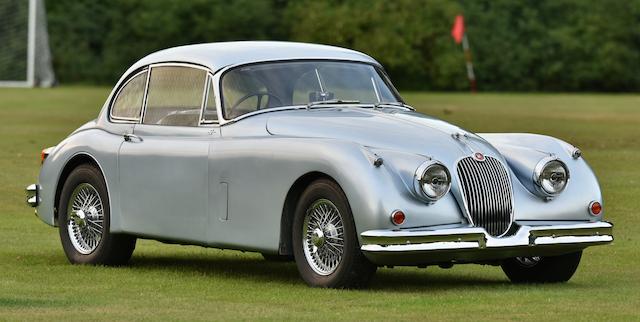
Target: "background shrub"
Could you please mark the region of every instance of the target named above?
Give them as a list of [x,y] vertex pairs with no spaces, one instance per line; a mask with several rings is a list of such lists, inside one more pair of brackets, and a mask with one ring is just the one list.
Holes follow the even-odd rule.
[[640,84],[640,0],[587,1],[583,0],[465,0],[456,2],[441,0],[295,0],[193,0],[189,1],[167,0],[56,0],[47,2],[50,37],[56,73],[61,82],[111,84],[136,60],[153,51],[182,44],[235,40],[290,40],[330,44],[356,49],[371,55],[385,65],[397,86],[403,89],[464,90],[468,88],[461,48],[453,42],[449,33],[455,15],[463,12],[473,53],[479,89],[495,91],[639,91]]

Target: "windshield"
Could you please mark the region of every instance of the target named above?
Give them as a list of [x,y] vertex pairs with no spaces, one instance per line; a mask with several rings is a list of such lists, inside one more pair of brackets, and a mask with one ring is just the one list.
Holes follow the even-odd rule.
[[239,67],[231,70],[224,74],[221,83],[223,110],[226,119],[231,119],[247,113],[259,110],[286,106],[305,105],[316,102],[329,101],[356,101],[362,104],[371,104],[393,102],[399,102],[379,72],[373,66],[361,63],[322,61],[306,61],[304,62],[284,62],[259,64]]

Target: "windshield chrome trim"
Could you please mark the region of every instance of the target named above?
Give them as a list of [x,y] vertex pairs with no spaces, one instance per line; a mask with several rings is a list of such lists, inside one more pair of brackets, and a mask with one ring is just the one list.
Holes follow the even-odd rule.
[[[222,126],[229,123],[234,123],[245,118],[263,113],[289,110],[306,109],[308,105],[299,105],[285,106],[272,108],[250,112],[231,119],[225,119],[223,111],[224,107],[222,103],[222,86],[221,81],[223,76],[230,70],[244,66],[272,63],[291,62],[308,62],[313,61],[354,63],[363,64],[371,66],[380,74],[382,79],[389,88],[399,103],[406,105],[396,89],[390,81],[388,76],[382,66],[376,63],[345,59],[310,58],[302,59],[267,60],[256,62],[234,64],[226,66],[217,70],[214,76],[214,92],[216,92],[216,100],[219,117],[218,125]],[[366,107],[375,106],[374,102],[369,104],[356,104],[348,106],[365,105],[355,107]],[[322,107],[333,107],[340,106],[344,107],[348,105],[335,104],[337,105],[325,105]],[[392,107],[403,108],[400,106],[394,106]],[[415,109],[409,107],[410,110]]]
[[[360,103],[356,104],[341,104],[331,104],[315,105],[308,109],[308,105],[295,105],[278,107],[254,111],[239,116],[235,118],[230,120],[226,120],[219,125],[223,125],[236,122],[245,118],[257,115],[266,113],[293,110],[317,110],[334,108],[358,108],[371,109],[375,110],[375,104],[364,104]],[[393,105],[387,105],[384,107],[402,109],[404,108],[409,111],[414,111],[416,110],[407,105],[406,107]]]

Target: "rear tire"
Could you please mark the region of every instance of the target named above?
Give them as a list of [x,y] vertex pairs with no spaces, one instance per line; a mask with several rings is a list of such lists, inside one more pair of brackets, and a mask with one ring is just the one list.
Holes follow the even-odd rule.
[[357,288],[366,287],[378,268],[373,264],[362,254],[356,232],[354,221],[348,201],[343,191],[335,182],[325,179],[321,179],[310,184],[300,197],[294,218],[292,235],[294,256],[300,275],[307,284],[314,287],[339,288]]
[[572,253],[558,256],[544,257],[525,257],[513,258],[503,261],[501,267],[510,280],[514,283],[558,283],[567,282],[573,276],[577,269],[581,259],[582,251]]
[[136,238],[128,235],[110,233],[110,205],[105,181],[99,169],[93,165],[83,164],[74,169],[65,181],[61,194],[58,210],[59,215],[58,222],[60,238],[65,253],[69,261],[74,264],[115,265],[125,264],[130,258],[136,245]]

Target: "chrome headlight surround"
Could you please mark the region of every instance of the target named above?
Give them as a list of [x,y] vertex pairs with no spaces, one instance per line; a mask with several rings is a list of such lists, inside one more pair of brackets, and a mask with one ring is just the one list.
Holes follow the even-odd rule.
[[[569,170],[566,164],[558,158],[554,156],[550,156],[540,160],[536,165],[534,169],[533,180],[535,184],[536,190],[541,197],[551,198],[561,193],[566,187],[568,183],[570,175]],[[563,180],[562,181],[561,185],[553,182],[559,179]]]
[[420,165],[417,169],[414,176],[414,188],[415,192],[420,198],[429,203],[432,203],[438,200],[447,194],[451,187],[451,176],[449,170],[441,162],[433,160],[428,160]]

